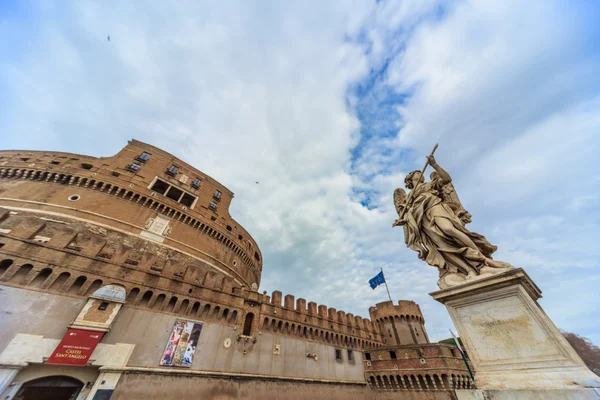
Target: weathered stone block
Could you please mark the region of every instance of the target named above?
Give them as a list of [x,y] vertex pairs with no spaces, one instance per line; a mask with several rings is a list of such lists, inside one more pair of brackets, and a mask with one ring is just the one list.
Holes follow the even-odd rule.
[[593,387],[600,388],[600,378],[592,373],[537,303],[537,299],[541,297],[541,291],[521,268],[432,293],[433,298],[446,305],[448,310],[477,372],[476,384],[479,389],[552,389]]

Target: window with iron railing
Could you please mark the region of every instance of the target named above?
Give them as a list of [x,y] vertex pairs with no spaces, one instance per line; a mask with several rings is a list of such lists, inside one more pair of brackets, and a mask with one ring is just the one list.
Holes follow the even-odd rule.
[[166,172],[168,175],[175,176],[177,173],[179,169],[179,167],[178,167],[174,165],[170,166]]
[[127,169],[131,171],[136,172],[140,170],[141,166],[140,164],[134,162],[134,163],[131,164],[127,166]]
[[141,154],[136,157],[137,160],[143,162],[144,162],[148,161],[151,155],[151,154],[146,152],[142,152]]

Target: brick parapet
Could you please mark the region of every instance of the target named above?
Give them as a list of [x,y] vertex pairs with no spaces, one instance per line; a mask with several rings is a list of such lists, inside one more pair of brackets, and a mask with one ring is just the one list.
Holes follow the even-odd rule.
[[[473,384],[465,364],[454,346],[440,343],[432,344],[391,346],[378,348],[365,353],[363,360],[366,379],[375,390],[446,390],[471,388]],[[393,352],[395,358],[391,357]]]
[[[305,326],[309,329],[317,330],[326,334],[343,335],[349,338],[369,342],[372,348],[383,344],[380,333],[370,320],[342,311],[312,302],[307,303],[305,299],[301,298],[296,299],[294,304],[294,296],[290,295],[283,296],[280,291],[274,291],[270,297],[270,302],[261,304],[261,317],[269,319],[269,325],[275,320],[276,331],[286,334],[285,325],[288,324],[288,331],[291,330],[291,324]],[[279,321],[283,325],[279,329]],[[261,326],[265,324],[264,319]]]

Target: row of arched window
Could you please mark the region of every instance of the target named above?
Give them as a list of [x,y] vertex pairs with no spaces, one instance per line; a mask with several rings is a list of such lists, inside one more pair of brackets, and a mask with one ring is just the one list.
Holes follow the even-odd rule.
[[[30,264],[17,265],[10,259],[2,259],[0,263],[0,280],[23,286],[77,295],[86,296],[90,295],[105,284],[102,279],[90,277],[85,275],[73,275],[69,272],[50,267],[36,268]],[[135,287],[128,290],[126,304],[166,312],[230,324],[236,324],[238,317],[238,311],[205,302],[196,301],[172,295],[168,296],[164,293],[155,294],[152,290],[145,290],[142,294],[142,289]]]
[[[422,317],[413,315],[395,315],[394,314],[393,319],[399,321],[417,321],[423,324],[424,324],[424,320]],[[375,321],[379,324],[384,323],[389,323],[393,320],[392,319],[391,315],[390,317],[386,316],[386,317],[376,319]]]
[[375,342],[345,335],[316,328],[309,327],[304,325],[292,323],[266,317],[263,321],[262,326],[262,330],[315,340],[334,345],[359,349],[367,349],[380,347],[383,345]]
[[468,389],[473,387],[472,381],[468,375],[450,374],[435,374],[383,375],[378,374],[369,376],[369,383],[371,387],[377,390],[388,391],[413,390],[426,391],[450,390],[459,389]]
[[155,294],[152,290],[147,290],[141,295],[141,290],[137,286],[128,291],[127,298],[127,303],[135,306],[148,308],[160,311],[175,313],[196,318],[201,318],[206,320],[219,321],[226,323],[233,324],[237,323],[238,313],[237,309],[232,311],[228,308],[223,308],[219,305],[215,306],[210,303],[206,303],[185,298],[180,300],[177,296],[171,296],[168,302],[166,293]]
[[[253,262],[251,257],[231,239],[226,235],[213,228],[210,224],[205,224],[186,214],[159,201],[152,197],[143,195],[130,190],[92,179],[73,175],[41,170],[29,169],[8,168],[6,169],[0,169],[0,178],[18,178],[50,182],[78,186],[107,193],[112,195],[119,196],[125,200],[134,201],[142,206],[147,207],[190,226],[219,241],[232,250],[245,264],[249,268],[258,276],[260,276],[260,268]],[[255,251],[255,259],[259,256]]]

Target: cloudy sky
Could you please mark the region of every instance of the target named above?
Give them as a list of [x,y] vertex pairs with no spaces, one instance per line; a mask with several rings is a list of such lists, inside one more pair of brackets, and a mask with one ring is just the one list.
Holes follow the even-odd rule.
[[384,267],[393,298],[417,300],[424,313],[432,340],[446,339],[451,322],[443,306],[430,299],[428,293],[436,290],[437,272],[404,246],[402,229],[390,227],[396,217],[391,198],[407,172],[421,167],[434,144],[438,142],[437,161],[450,172],[463,203],[473,215],[472,228],[500,247],[495,258],[525,269],[545,293],[541,305],[560,328],[587,336],[600,345],[600,72],[600,5],[591,1],[342,1],[167,2],[163,1],[7,1],[0,1],[0,148],[68,151],[98,156],[112,156],[132,138],[148,142],[173,153],[222,182],[236,194],[230,213],[257,239],[265,260],[261,290],[278,290],[368,318],[368,307],[386,299],[385,287],[372,291],[366,281]]

